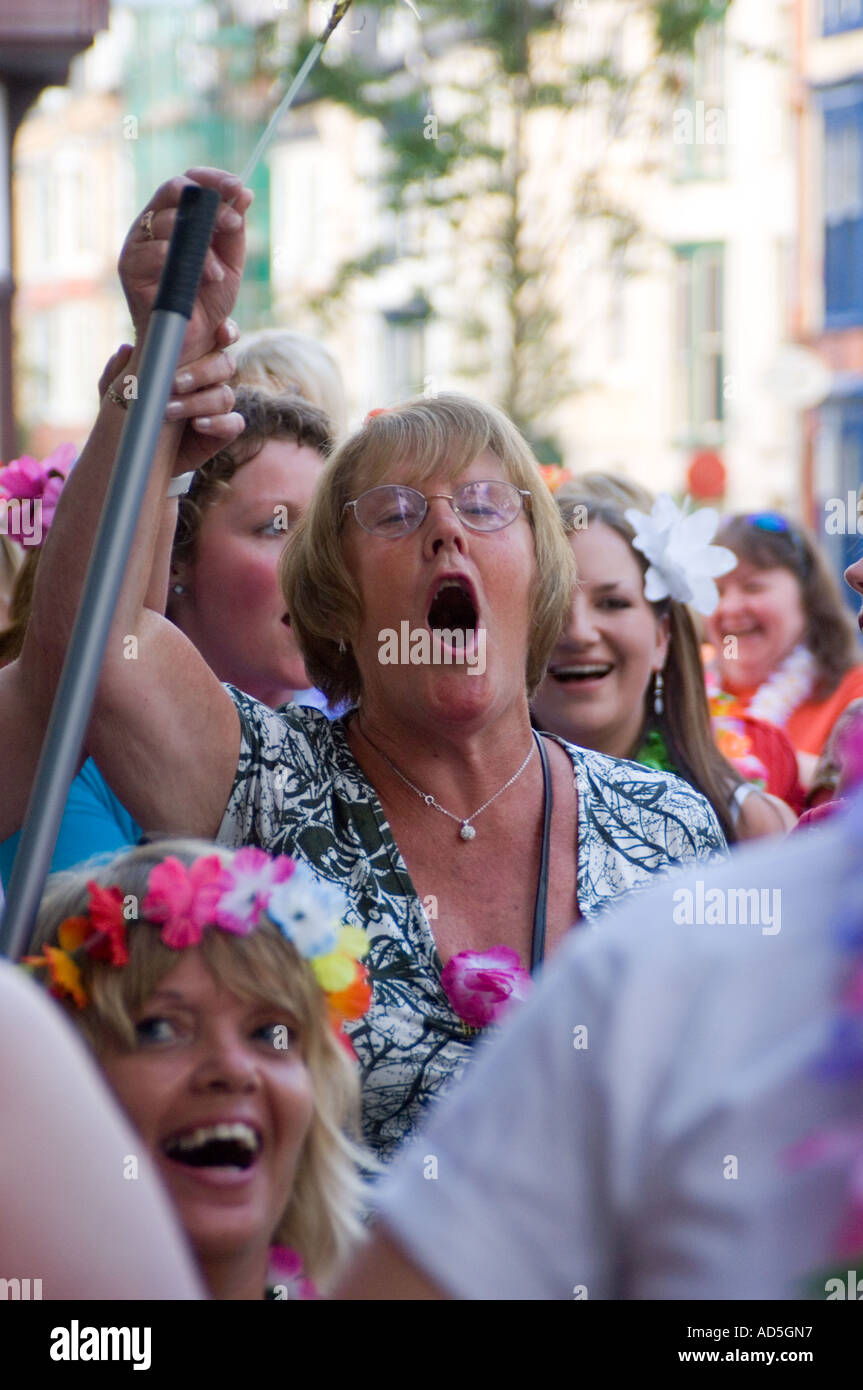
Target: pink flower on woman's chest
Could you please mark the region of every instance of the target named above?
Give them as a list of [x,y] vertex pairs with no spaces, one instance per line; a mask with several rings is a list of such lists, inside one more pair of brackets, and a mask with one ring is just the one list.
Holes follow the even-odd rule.
[[442,972],[442,985],[455,1012],[470,1026],[480,1028],[499,1020],[513,1001],[525,999],[532,983],[530,975],[522,968],[519,954],[503,945],[482,953],[469,951],[461,952],[451,958]]

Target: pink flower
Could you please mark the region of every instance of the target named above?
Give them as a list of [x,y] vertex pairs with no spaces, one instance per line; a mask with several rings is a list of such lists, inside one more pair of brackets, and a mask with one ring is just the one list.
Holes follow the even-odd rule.
[[[0,468],[0,501],[29,501],[40,504],[40,540],[53,521],[60,492],[77,455],[75,444],[67,443],[58,446],[42,463],[26,455]],[[11,538],[23,545],[33,544],[32,540],[24,535],[21,526],[16,524],[13,516],[7,512],[5,528]]]
[[841,1256],[856,1256],[863,1244],[863,1126],[847,1126],[843,1128],[827,1129],[812,1134],[785,1151],[783,1156],[786,1166],[794,1171],[816,1165],[846,1165],[849,1169],[849,1204],[844,1213],[837,1239],[837,1254]]
[[44,473],[41,464],[29,456],[24,456],[11,462],[0,470],[0,496],[11,499],[35,499],[41,497],[47,477]]
[[[48,484],[55,483],[61,486],[68,474],[77,455],[75,444],[67,443],[59,446],[42,463],[29,456],[23,456],[0,469],[0,494],[8,498],[29,499],[43,498]],[[52,478],[53,473],[61,476]]]
[[215,921],[220,927],[244,936],[254,928],[262,911],[266,908],[272,888],[278,883],[290,878],[295,868],[294,861],[285,856],[272,857],[259,848],[247,847],[236,852],[230,867],[226,872],[226,887],[216,910]]
[[271,1246],[267,1282],[269,1286],[281,1286],[285,1288],[288,1298],[308,1300],[318,1299],[320,1295],[313,1281],[303,1276],[303,1262],[298,1253],[291,1248],[283,1246]]
[[520,958],[516,952],[502,945],[482,954],[469,951],[459,953],[451,958],[442,972],[442,985],[454,1010],[468,1025],[480,1028],[499,1020],[513,1000],[524,1000],[531,986],[531,976],[522,968]]
[[168,857],[150,873],[147,895],[142,906],[143,915],[151,920],[164,923],[161,934],[164,943],[175,950],[199,944],[204,927],[215,922],[220,897],[226,885],[226,873],[217,855],[198,858],[189,869],[175,857]]

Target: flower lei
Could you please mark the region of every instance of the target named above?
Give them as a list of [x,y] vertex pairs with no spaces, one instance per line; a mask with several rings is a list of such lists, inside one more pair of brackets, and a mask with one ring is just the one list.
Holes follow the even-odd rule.
[[[863,1077],[863,920],[856,892],[856,884],[852,881],[832,929],[835,941],[848,957],[826,1046],[816,1064],[817,1074],[827,1081]],[[794,1170],[815,1166],[842,1163],[848,1164],[848,1187],[846,1208],[835,1238],[835,1255],[829,1268],[813,1276],[812,1296],[824,1296],[827,1278],[839,1278],[844,1284],[847,1261],[863,1262],[863,1122],[827,1128],[812,1133],[783,1154],[784,1165]],[[857,866],[863,853],[863,721],[856,721],[844,738],[851,775],[857,785],[851,806],[842,819],[852,865]]]
[[631,507],[623,514],[636,533],[632,543],[650,562],[645,578],[644,591],[646,600],[652,603],[667,598],[691,605],[703,614],[710,614],[720,601],[715,578],[735,568],[738,562],[735,553],[727,548],[710,544],[719,524],[719,516],[715,509],[703,508],[687,515],[686,504],[679,509],[670,495],[664,492],[657,497],[649,515]]
[[805,645],[800,644],[787,656],[758,689],[748,706],[748,714],[782,728],[795,709],[809,698],[817,678],[817,663],[814,656]]
[[[71,443],[60,444],[42,463],[29,456],[24,456],[0,467],[0,533],[5,534],[24,548],[35,548],[40,545],[53,520],[60,493],[78,453],[76,446]],[[16,521],[15,510],[8,505],[15,500],[32,502],[39,513],[41,523],[39,541],[23,535],[20,509]]]
[[285,856],[272,857],[256,847],[238,850],[227,867],[216,854],[201,857],[188,866],[171,855],[152,869],[140,914],[128,920],[122,889],[89,881],[87,914],[63,920],[58,929],[58,946],[45,945],[42,955],[25,957],[21,963],[32,969],[47,969],[51,979],[50,991],[56,998],[69,998],[81,1009],[89,1003],[77,958],[84,954],[122,968],[128,961],[127,929],[141,920],[161,925],[160,938],[174,951],[198,946],[205,930],[217,928],[244,937],[268,919],[309,964],[327,1000],[330,1020],[340,1041],[354,1055],[341,1024],[362,1017],[372,1001],[368,973],[360,961],[369,949],[366,932],[343,921],[348,902],[338,888],[317,878],[308,867]]
[[663,733],[659,728],[654,726],[648,730],[643,739],[641,744],[633,756],[633,760],[641,765],[661,771],[673,773],[678,775],[671,759]]
[[716,743],[725,758],[732,763],[746,780],[765,789],[769,778],[768,769],[753,751],[753,740],[747,732],[744,721],[734,716],[729,710],[734,704],[734,697],[720,688],[716,672],[712,666],[706,666],[704,674],[711,722]]

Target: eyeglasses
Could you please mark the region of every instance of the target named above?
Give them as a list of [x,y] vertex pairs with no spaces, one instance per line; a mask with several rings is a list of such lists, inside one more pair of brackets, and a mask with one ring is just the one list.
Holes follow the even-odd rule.
[[453,510],[465,526],[477,532],[490,532],[502,529],[514,522],[531,493],[503,480],[484,480],[465,483],[451,494],[433,494],[429,499],[415,489],[404,485],[386,484],[368,490],[355,499],[344,504],[343,512],[352,507],[357,521],[366,532],[385,538],[398,539],[418,529],[427,515],[430,500],[441,498],[450,502]]

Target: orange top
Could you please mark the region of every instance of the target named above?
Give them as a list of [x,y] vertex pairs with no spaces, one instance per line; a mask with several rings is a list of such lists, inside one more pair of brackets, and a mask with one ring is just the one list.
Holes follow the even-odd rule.
[[[845,708],[854,700],[863,697],[863,665],[856,665],[847,672],[834,692],[824,700],[809,699],[798,706],[785,723],[784,730],[796,752],[819,756],[836,721]],[[735,692],[733,697],[734,703],[728,706],[728,714],[746,710],[757,690],[752,689]]]

